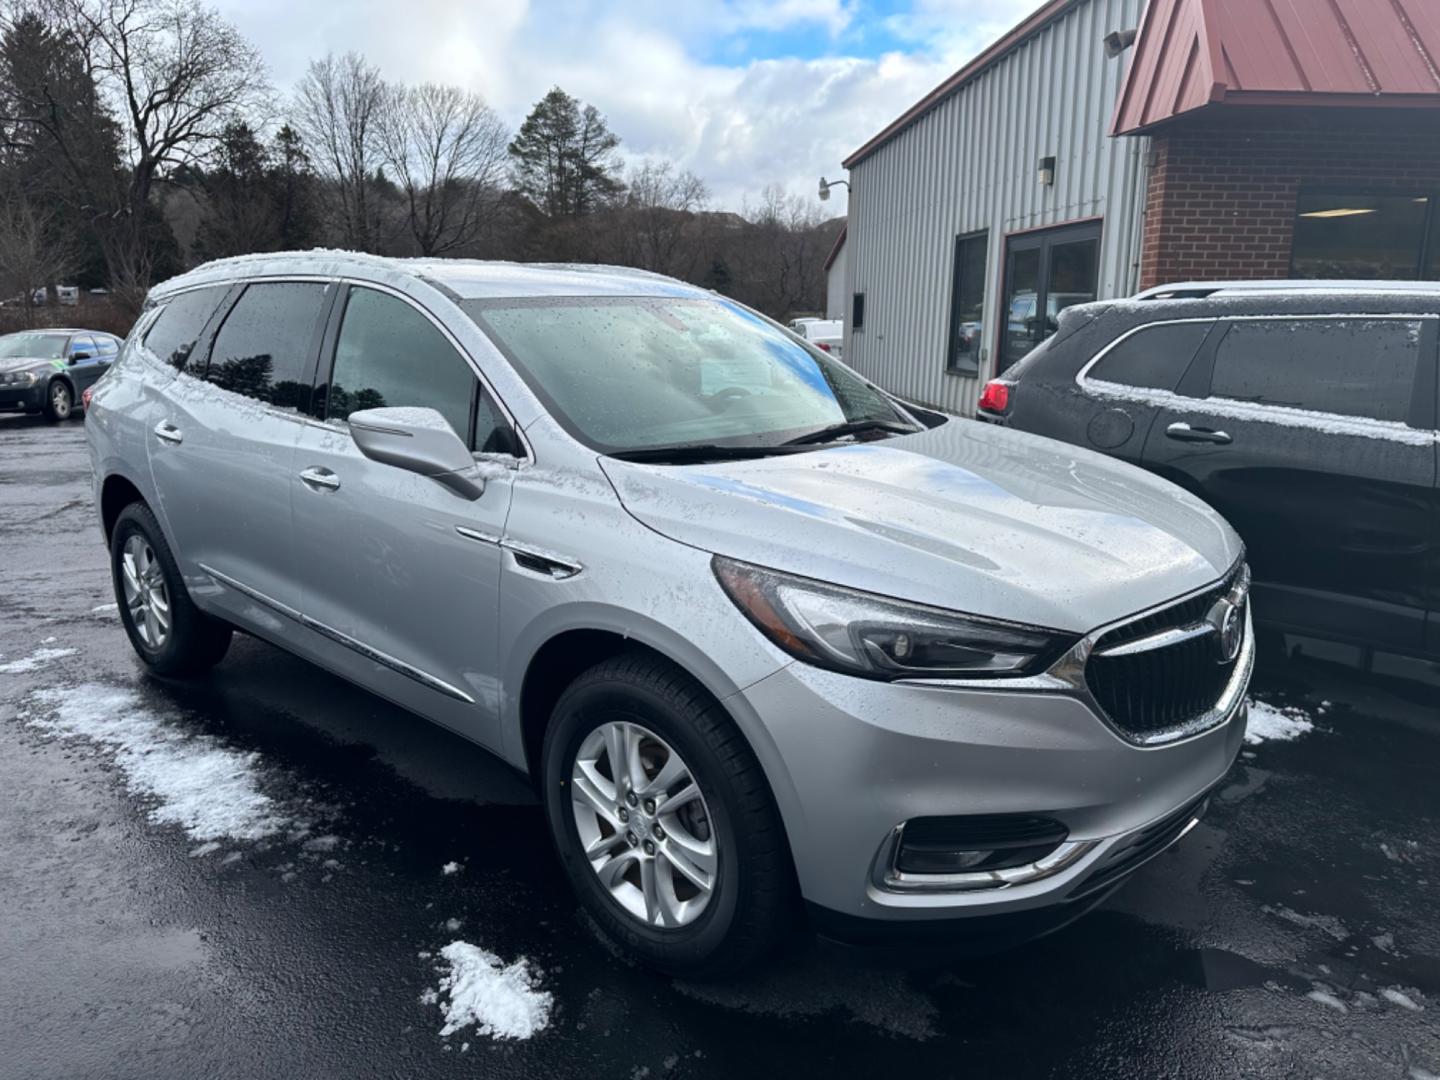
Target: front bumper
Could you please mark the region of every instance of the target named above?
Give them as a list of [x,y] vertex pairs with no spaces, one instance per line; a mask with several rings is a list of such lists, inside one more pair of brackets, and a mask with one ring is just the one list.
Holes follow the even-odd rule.
[[[1243,684],[1223,720],[1203,732],[1161,745],[1141,746],[1120,736],[1076,695],[1042,690],[975,689],[959,684],[880,683],[793,664],[744,690],[742,697],[774,742],[771,782],[784,817],[803,896],[831,922],[892,925],[904,934],[904,925],[1030,912],[1040,924],[1052,915],[1066,922],[1190,828],[1207,794],[1227,772],[1239,751],[1246,723]],[[898,887],[886,873],[898,826],[916,817],[1001,814],[1045,815],[1068,828],[1066,857],[1036,876],[1019,875],[988,888]]]
[[0,412],[36,412],[41,410],[45,403],[45,388],[42,382],[29,387],[0,384]]

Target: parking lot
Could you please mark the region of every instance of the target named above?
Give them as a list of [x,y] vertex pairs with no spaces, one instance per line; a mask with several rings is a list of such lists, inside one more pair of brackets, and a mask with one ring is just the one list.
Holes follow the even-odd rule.
[[[143,675],[120,627],[91,499],[83,426],[5,416],[0,428],[0,938],[0,1076],[25,1077],[550,1075],[636,1077],[874,1074],[913,1070],[939,1076],[1389,1077],[1430,1080],[1440,1073],[1440,885],[1437,686],[1423,666],[1382,665],[1383,674],[1312,656],[1261,655],[1255,686],[1272,737],[1247,746],[1202,824],[1176,848],[1149,864],[1095,915],[1017,952],[928,966],[798,939],[769,973],[738,983],[694,986],[657,978],[621,959],[582,918],[553,858],[541,813],[523,779],[467,743],[258,641],[243,637],[209,680],[173,685]],[[472,1025],[441,1035],[440,949],[463,940],[511,963],[524,958],[550,1003],[543,1027],[526,1040],[489,1037]],[[183,770],[181,806],[146,795],[164,768]],[[228,800],[235,792],[263,797],[248,819]]]

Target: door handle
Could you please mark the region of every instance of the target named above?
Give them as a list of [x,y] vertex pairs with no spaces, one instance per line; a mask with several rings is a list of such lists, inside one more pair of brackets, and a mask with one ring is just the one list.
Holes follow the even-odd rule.
[[1177,422],[1169,425],[1166,429],[1167,437],[1179,441],[1185,442],[1208,443],[1223,445],[1232,443],[1231,435],[1222,430],[1192,427],[1189,423]]
[[183,440],[183,435],[181,431],[168,421],[160,421],[153,429],[154,435],[163,441],[179,445]]
[[299,476],[306,485],[315,491],[330,490],[337,490],[341,485],[340,477],[331,470],[321,467],[310,467],[300,472]]

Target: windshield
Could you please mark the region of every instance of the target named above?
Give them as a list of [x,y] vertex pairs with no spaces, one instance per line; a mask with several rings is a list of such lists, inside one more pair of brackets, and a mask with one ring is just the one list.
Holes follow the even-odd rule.
[[68,335],[45,333],[22,332],[0,336],[0,359],[20,358],[57,359],[63,358]]
[[887,425],[914,426],[886,398],[857,375],[753,312],[723,300],[634,297],[614,298],[581,297],[468,302],[463,305],[502,350],[559,421],[574,436],[601,452],[613,453],[661,447],[710,446],[776,447],[794,438],[840,425],[871,421]]

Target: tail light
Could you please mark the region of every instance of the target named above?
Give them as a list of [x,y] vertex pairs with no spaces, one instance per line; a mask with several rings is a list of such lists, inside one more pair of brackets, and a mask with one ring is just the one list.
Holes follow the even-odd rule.
[[819,349],[828,353],[831,352],[831,345],[828,343],[822,342],[817,344]]
[[997,379],[989,381],[985,386],[978,403],[980,409],[993,413],[1003,414],[1009,411],[1012,383]]
[[94,387],[88,387],[83,391],[81,396],[82,400],[82,406],[86,411],[90,408]]

